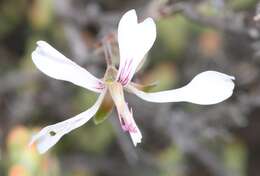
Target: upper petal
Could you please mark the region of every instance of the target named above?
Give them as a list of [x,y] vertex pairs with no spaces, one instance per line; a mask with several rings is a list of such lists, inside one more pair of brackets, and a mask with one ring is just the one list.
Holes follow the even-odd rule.
[[100,92],[104,89],[104,85],[102,81],[91,74],[86,70],[75,63],[63,55],[46,42],[42,41],[38,41],[37,44],[37,48],[33,51],[32,55],[32,59],[34,63],[40,71],[53,78],[57,79],[71,82],[77,85],[88,89],[96,92]]
[[44,153],[50,148],[58,142],[62,136],[79,127],[86,123],[90,118],[94,116],[101,104],[104,97],[106,91],[105,91],[103,92],[102,92],[95,104],[90,108],[74,117],[64,121],[48,126],[44,128],[31,139],[30,145],[34,143],[36,143],[37,148],[40,154]]
[[213,71],[206,71],[199,74],[192,79],[190,83],[183,87],[178,89],[164,91],[153,93],[146,93],[137,89],[133,86],[129,84],[127,88],[135,94],[144,100],[158,103],[171,102],[189,102],[197,104],[206,105],[215,104],[223,101],[230,97],[233,93],[234,86],[235,86],[233,81],[235,78],[231,76],[219,72]]
[[152,46],[156,38],[156,26],[152,18],[146,18],[143,22],[139,23],[137,21],[137,16],[135,10],[130,10],[124,14],[119,23],[118,28],[118,39],[120,54],[120,62],[118,76],[118,81],[123,85],[127,85],[132,78],[138,66],[142,60],[144,56],[149,50]]

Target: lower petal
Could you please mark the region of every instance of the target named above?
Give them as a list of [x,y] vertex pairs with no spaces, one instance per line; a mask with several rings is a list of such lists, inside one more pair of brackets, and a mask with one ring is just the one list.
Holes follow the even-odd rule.
[[44,153],[59,141],[62,136],[79,127],[86,123],[90,118],[94,116],[101,104],[104,97],[106,91],[105,91],[103,92],[102,92],[95,104],[89,109],[81,113],[74,117],[64,121],[46,127],[42,129],[39,133],[34,136],[33,137],[30,143],[31,146],[34,143],[36,143],[37,150],[38,150],[40,154]]
[[131,117],[131,123],[134,130],[135,131],[129,131],[130,136],[135,147],[136,146],[137,146],[138,143],[141,143],[142,137],[142,135],[136,123],[135,122],[134,118],[133,117],[132,115]]
[[125,105],[123,109],[118,109],[117,107],[118,113],[118,114],[121,126],[123,130],[129,132],[131,138],[134,145],[135,146],[139,143],[141,143],[142,135],[133,117],[132,109],[130,112],[128,105],[125,102]]
[[123,88],[121,84],[120,83],[114,82],[108,86],[111,96],[116,106],[117,111],[121,126],[124,131],[128,131],[135,146],[139,143],[141,142],[142,137],[141,133],[134,120],[132,110],[130,110],[126,102],[125,103]]

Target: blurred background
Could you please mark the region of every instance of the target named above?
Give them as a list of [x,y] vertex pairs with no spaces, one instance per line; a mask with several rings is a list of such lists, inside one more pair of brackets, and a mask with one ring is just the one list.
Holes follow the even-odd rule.
[[[260,21],[254,20],[254,16],[260,13],[260,3],[256,0],[95,0],[0,0],[0,175],[7,176],[146,176],[260,176],[260,168],[260,116]],[[147,84],[157,81],[157,86],[150,91],[164,90],[183,86],[197,74],[206,70],[216,70],[236,77],[236,86],[233,97],[218,105],[202,106],[185,103],[177,103],[155,104],[146,102],[133,95],[126,95],[129,106],[133,108],[136,121],[143,134],[143,142],[135,148],[128,135],[121,130],[116,113],[112,112],[107,120],[97,126],[92,121],[64,136],[60,142],[44,155],[38,154],[35,148],[29,148],[28,143],[32,135],[45,126],[50,125],[74,116],[90,107],[95,102],[97,95],[72,84],[52,79],[39,72],[33,64],[31,58],[31,53],[35,49],[37,40],[45,40],[74,61],[98,77],[102,77],[106,68],[106,64],[100,43],[107,35],[116,34],[118,22],[123,13],[132,8],[136,9],[140,20],[150,16],[156,20],[157,30],[157,39],[149,54],[144,66],[134,78],[135,82]],[[113,43],[114,61],[118,62],[117,43]]]

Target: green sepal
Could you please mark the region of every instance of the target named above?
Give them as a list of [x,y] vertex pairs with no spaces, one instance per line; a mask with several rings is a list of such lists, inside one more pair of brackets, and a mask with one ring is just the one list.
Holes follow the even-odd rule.
[[95,115],[93,119],[94,123],[97,125],[101,123],[106,120],[111,113],[114,105],[113,101],[109,93],[110,92],[107,92],[103,101],[99,109]]
[[158,82],[153,82],[153,83],[142,85],[143,84],[131,83],[131,84],[138,89],[144,91],[145,92],[149,92],[158,85]]
[[93,120],[96,125],[100,124],[108,118],[112,111],[112,107],[110,110],[111,111],[107,111],[99,109],[95,116],[94,116]]

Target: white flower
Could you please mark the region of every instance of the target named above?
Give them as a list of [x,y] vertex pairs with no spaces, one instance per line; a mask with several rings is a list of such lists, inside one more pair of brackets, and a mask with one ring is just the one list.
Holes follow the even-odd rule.
[[40,153],[44,153],[55,144],[59,141],[62,136],[79,127],[86,123],[89,119],[95,115],[101,105],[106,93],[110,93],[116,107],[121,125],[123,130],[128,131],[135,146],[141,142],[142,136],[140,131],[134,120],[132,109],[129,109],[128,105],[125,100],[123,89],[125,88],[144,100],[158,103],[171,102],[188,102],[205,105],[218,103],[228,98],[232,95],[234,87],[234,77],[214,71],[206,71],[195,76],[191,82],[182,88],[153,93],[147,93],[142,91],[137,88],[136,84],[132,83],[131,80],[138,67],[145,55],[152,46],[156,37],[156,27],[153,19],[149,18],[138,24],[135,10],[131,10],[124,14],[118,25],[118,39],[120,54],[120,63],[118,71],[114,66],[109,65],[103,79],[98,79],[87,71],[60,53],[47,43],[43,41],[38,41],[36,50],[32,54],[32,60],[38,69],[47,75],[53,78],[70,82],[100,94],[99,98],[91,108],[74,117],[59,123],[45,127],[37,134],[32,138],[31,143],[36,143],[37,148]]

